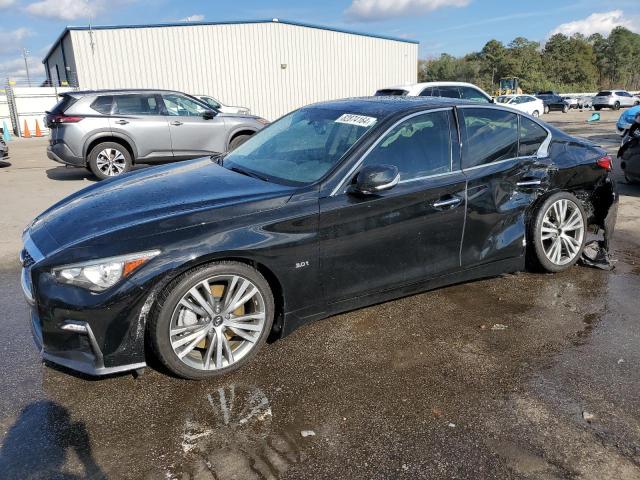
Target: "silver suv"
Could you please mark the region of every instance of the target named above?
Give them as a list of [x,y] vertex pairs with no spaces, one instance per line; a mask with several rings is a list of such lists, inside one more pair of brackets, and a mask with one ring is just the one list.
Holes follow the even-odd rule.
[[640,98],[624,90],[609,90],[605,91],[600,91],[593,99],[593,106],[595,110],[600,110],[603,108],[610,108],[617,110],[622,107],[628,107],[640,104]]
[[126,172],[135,164],[147,164],[190,159],[233,150],[266,125],[268,121],[256,116],[221,113],[199,100],[182,92],[159,90],[107,90],[101,91],[82,91],[65,93],[59,103],[46,115],[46,122],[51,131],[47,155],[51,159],[64,164],[88,168],[100,179],[116,176]]

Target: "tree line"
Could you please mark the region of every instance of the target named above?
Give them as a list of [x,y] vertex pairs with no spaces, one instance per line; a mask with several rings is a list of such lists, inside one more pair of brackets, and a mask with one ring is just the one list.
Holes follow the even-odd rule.
[[521,37],[516,38],[506,46],[502,42],[495,40],[488,41],[481,51],[457,57],[445,53],[434,59],[419,61],[418,76],[420,81],[464,81],[478,85],[490,93],[496,91],[500,77],[519,77],[522,90],[531,93],[544,90],[553,90],[561,92],[589,92],[607,88],[618,88],[634,91],[640,90],[640,36],[623,27],[615,27],[607,37],[597,33],[588,37],[578,34],[571,36],[556,34],[550,37],[544,44]]

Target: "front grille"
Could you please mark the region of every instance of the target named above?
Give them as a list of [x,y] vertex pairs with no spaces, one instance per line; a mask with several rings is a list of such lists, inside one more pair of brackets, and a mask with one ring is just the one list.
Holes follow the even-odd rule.
[[21,259],[22,265],[25,269],[30,267],[36,262],[26,249],[23,249],[21,255]]

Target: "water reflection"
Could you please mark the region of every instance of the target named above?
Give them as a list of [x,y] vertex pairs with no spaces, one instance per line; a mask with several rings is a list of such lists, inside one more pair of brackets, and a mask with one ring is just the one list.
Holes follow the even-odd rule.
[[290,465],[301,461],[303,457],[300,447],[300,433],[296,438],[295,432],[277,431],[272,427],[273,415],[270,402],[262,390],[254,386],[244,387],[231,384],[207,395],[199,405],[195,405],[185,420],[181,443],[186,463],[170,472],[174,478],[187,479],[270,479],[277,478],[285,472]]
[[[59,404],[51,401],[38,401],[26,406],[21,412],[17,420],[9,430],[3,440],[3,445],[0,451],[0,477],[5,480],[44,480],[101,479],[107,478],[93,459],[90,438],[84,423],[72,421],[66,408]],[[74,453],[80,464],[75,466],[76,472],[68,471],[70,453]]]

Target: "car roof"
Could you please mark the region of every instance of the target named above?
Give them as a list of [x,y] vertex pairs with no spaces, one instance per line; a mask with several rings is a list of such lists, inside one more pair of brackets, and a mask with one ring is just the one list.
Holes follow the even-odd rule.
[[64,94],[72,95],[77,96],[96,95],[115,94],[124,94],[147,93],[173,93],[184,94],[184,92],[177,91],[173,90],[155,89],[107,89],[103,90],[81,90],[65,92]]
[[380,90],[398,89],[419,88],[431,87],[440,86],[466,86],[474,88],[481,90],[481,88],[476,85],[467,82],[445,81],[435,81],[432,82],[409,83],[381,89]]
[[[408,111],[424,109],[424,110],[466,105],[486,107],[486,104],[468,100],[464,100],[442,97],[418,97],[396,96],[373,96],[369,97],[359,97],[321,102],[309,105],[306,107],[313,107],[339,110],[352,113],[384,117]],[[491,107],[502,108],[492,104]]]

